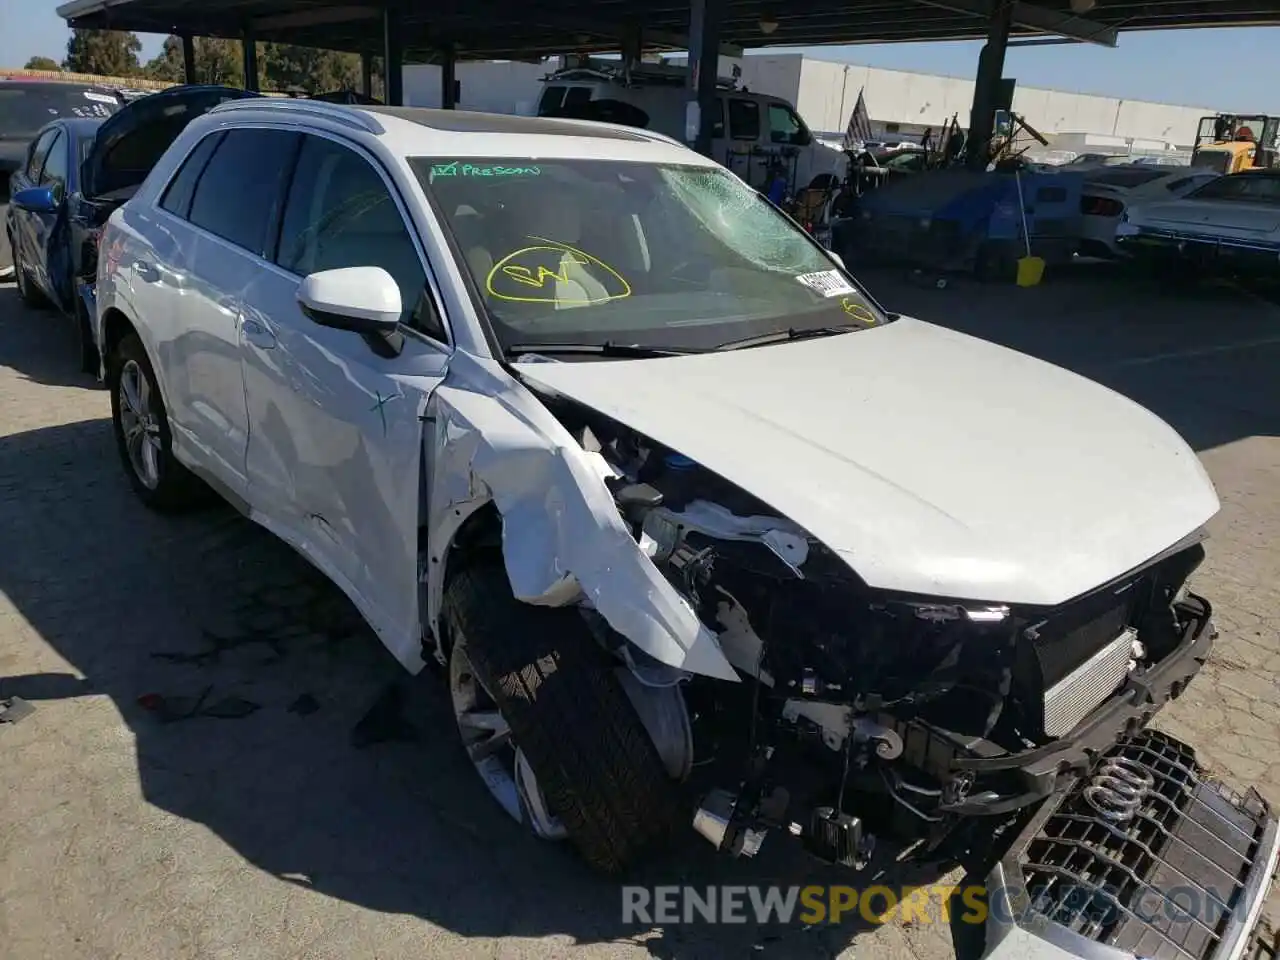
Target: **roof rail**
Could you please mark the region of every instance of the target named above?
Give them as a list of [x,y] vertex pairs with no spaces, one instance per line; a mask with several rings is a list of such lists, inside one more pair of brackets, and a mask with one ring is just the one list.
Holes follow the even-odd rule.
[[385,128],[370,114],[347,105],[294,98],[274,98],[265,96],[230,100],[213,107],[210,113],[232,112],[250,110],[264,110],[271,112],[294,113],[332,121],[356,130],[377,135],[385,134]]

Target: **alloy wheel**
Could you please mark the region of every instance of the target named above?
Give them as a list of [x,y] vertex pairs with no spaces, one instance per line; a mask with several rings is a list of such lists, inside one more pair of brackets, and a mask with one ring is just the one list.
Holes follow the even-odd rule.
[[479,679],[466,654],[464,643],[456,643],[450,657],[449,680],[451,699],[463,745],[473,765],[490,793],[512,819],[529,826],[539,838],[551,840],[564,840],[567,831],[550,811],[525,756],[513,740],[511,729],[489,693]]
[[120,424],[130,464],[139,480],[150,490],[156,490],[160,481],[161,438],[158,419],[153,408],[150,382],[136,360],[127,360],[121,369],[118,388],[119,400]]

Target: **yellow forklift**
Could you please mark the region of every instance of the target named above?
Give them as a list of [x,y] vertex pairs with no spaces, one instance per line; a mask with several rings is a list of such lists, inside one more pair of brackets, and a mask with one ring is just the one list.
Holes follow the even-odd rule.
[[1224,174],[1231,174],[1253,169],[1274,169],[1280,167],[1280,117],[1260,115],[1242,115],[1221,114],[1201,118],[1190,165],[1198,168],[1211,169]]

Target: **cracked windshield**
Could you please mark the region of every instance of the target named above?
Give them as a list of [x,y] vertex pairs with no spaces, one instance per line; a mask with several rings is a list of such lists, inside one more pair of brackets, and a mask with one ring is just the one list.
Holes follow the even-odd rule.
[[416,158],[411,163],[452,232],[479,297],[503,345],[626,345],[675,350],[705,350],[777,333],[868,328],[886,322],[883,314],[808,236],[733,174],[699,167],[584,160],[557,160]]

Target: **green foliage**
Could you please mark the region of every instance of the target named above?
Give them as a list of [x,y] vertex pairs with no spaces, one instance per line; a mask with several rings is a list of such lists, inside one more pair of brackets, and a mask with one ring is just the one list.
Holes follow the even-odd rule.
[[24,69],[30,70],[49,71],[59,71],[62,69],[58,62],[50,57],[40,56],[33,56],[24,64]]
[[[214,38],[195,38],[194,42],[196,82],[237,87],[244,87],[243,58],[241,41]],[[147,63],[145,71],[148,78],[179,84],[185,82],[185,68],[182,43],[179,37],[171,35],[164,42],[160,54]]]
[[124,77],[138,75],[142,70],[137,56],[141,49],[141,42],[135,34],[129,32],[75,29],[68,41],[63,67],[69,72]]
[[284,91],[297,90],[312,94],[344,89],[359,89],[361,81],[360,59],[358,55],[288,44],[264,43],[259,45],[259,66],[261,85],[264,90]]
[[[264,42],[257,44],[259,83],[263,91],[319,93],[361,88],[361,63],[358,55],[295,45]],[[195,38],[196,82],[243,87],[245,80],[243,70],[243,49],[241,41],[210,38]],[[164,43],[160,54],[146,64],[145,73],[149,78],[180,84],[186,80],[182,43],[178,36],[169,36]],[[375,96],[379,96],[380,78],[375,70]]]

